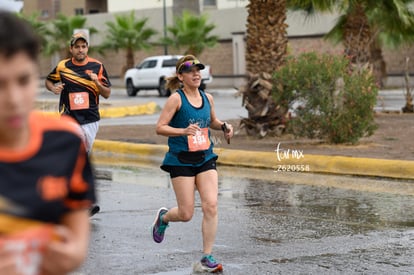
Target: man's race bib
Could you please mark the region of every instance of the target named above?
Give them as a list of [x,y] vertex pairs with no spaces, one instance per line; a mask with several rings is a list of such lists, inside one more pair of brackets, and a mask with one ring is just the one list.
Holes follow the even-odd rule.
[[208,135],[208,128],[202,128],[201,130],[196,132],[196,135],[188,135],[188,145],[189,151],[194,152],[194,151],[207,150],[210,146],[210,141]]
[[88,109],[89,107],[89,94],[86,92],[79,92],[75,93],[69,93],[69,97],[70,109],[73,110],[77,110]]

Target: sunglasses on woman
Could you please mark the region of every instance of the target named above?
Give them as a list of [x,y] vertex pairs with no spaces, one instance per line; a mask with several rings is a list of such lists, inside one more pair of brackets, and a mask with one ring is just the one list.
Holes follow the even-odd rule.
[[202,64],[201,64],[199,60],[195,59],[193,60],[189,60],[182,62],[178,68],[177,72],[180,73],[192,72],[191,71],[194,66],[195,66],[199,68],[201,70],[205,68],[206,67]]

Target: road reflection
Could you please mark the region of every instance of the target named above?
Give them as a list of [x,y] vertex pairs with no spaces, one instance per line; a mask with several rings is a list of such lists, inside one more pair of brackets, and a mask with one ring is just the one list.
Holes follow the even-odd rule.
[[382,230],[388,228],[411,227],[414,223],[414,214],[411,210],[414,206],[413,186],[412,182],[367,178],[326,175],[284,173],[280,174],[263,170],[232,168],[227,168],[220,182],[220,193],[223,198],[227,197],[233,199],[235,204],[242,205],[247,209],[255,231],[259,234],[259,239],[268,239],[273,242],[279,242],[283,239],[296,238],[320,238],[326,236],[363,233],[372,230]]

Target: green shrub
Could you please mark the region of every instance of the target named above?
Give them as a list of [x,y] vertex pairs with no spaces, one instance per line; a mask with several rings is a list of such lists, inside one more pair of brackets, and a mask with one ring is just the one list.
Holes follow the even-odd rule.
[[297,137],[319,138],[332,143],[356,143],[361,137],[372,135],[376,127],[373,109],[376,103],[378,88],[369,69],[365,67],[350,69],[349,60],[345,57],[326,54],[304,53],[297,57],[288,57],[286,64],[274,73],[274,87],[273,96],[280,105],[289,107],[293,112],[292,117],[287,126],[287,130]]

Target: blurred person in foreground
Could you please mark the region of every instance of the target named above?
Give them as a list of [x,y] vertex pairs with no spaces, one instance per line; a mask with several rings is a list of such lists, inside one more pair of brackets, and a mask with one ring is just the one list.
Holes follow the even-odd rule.
[[52,117],[33,111],[39,80],[38,58],[39,48],[38,39],[29,25],[14,15],[0,10],[0,225],[0,274],[18,274],[22,275],[45,274],[66,274],[77,269],[83,262],[87,254],[90,232],[89,209],[95,201],[95,186],[91,165],[80,132],[79,125],[70,117]]
[[[86,150],[90,155],[96,135],[99,129],[99,122],[100,118],[99,109],[99,100],[100,96],[106,99],[110,97],[111,91],[111,86],[106,69],[100,61],[88,56],[89,44],[88,36],[84,32],[80,31],[73,34],[70,41],[70,51],[72,58],[61,60],[55,68],[50,72],[45,81],[45,85],[47,89],[55,94],[60,96],[59,105],[59,109],[60,113],[71,116],[80,124],[82,129]],[[100,209],[98,205],[94,205],[90,210],[91,216],[97,213]]]
[[171,222],[189,222],[194,214],[195,200],[195,190],[199,192],[203,215],[202,226],[203,254],[200,261],[194,265],[194,272],[203,271],[213,273],[223,271],[222,264],[215,259],[212,254],[218,223],[218,176],[216,168],[217,155],[213,151],[213,143],[210,139],[210,128],[216,130],[222,130],[225,138],[229,141],[233,134],[233,127],[217,118],[214,107],[213,96],[199,89],[201,81],[201,70],[206,67],[193,55],[186,55],[178,60],[176,66],[176,74],[167,80],[167,87],[172,91],[178,91],[169,97],[160,115],[156,128],[156,133],[168,137],[169,150],[166,154],[161,169],[169,173],[176,197],[177,206],[169,209],[163,207],[158,210],[152,228],[152,236],[154,241],[158,243],[163,242],[165,231]]

